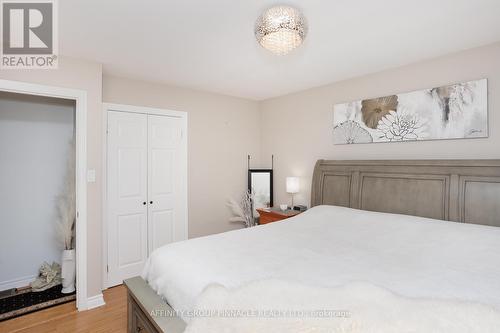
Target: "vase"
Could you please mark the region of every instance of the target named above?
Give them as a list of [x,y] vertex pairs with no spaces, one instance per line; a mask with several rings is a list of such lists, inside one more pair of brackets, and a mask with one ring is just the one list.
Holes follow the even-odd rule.
[[64,250],[62,254],[61,276],[62,278],[62,293],[71,293],[75,291],[75,278],[76,274],[75,255],[75,250],[74,249],[70,250]]

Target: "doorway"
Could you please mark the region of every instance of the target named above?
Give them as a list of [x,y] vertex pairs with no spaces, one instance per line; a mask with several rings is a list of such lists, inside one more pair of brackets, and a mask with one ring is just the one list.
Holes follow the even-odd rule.
[[76,254],[76,305],[78,310],[85,310],[88,308],[87,289],[87,194],[86,176],[87,160],[86,139],[87,127],[86,122],[87,106],[87,97],[85,91],[15,81],[5,80],[0,80],[0,91],[8,93],[70,100],[74,102],[75,114],[74,118],[75,156],[75,215],[76,220],[75,227],[76,242],[75,246]]
[[[75,266],[74,253],[75,237],[74,233],[75,217],[75,147],[74,143],[75,101],[73,100],[6,92],[0,91],[0,259],[2,266],[0,273],[0,321],[46,307],[75,300]],[[68,260],[62,261],[62,253],[69,254]],[[66,276],[62,275],[64,265]]]

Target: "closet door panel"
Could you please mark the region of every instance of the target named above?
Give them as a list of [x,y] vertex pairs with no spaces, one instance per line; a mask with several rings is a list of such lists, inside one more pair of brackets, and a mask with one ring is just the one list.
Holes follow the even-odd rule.
[[166,244],[173,242],[173,210],[166,209],[168,210],[152,210],[150,217],[151,235],[152,233],[151,242],[151,251],[160,247]]
[[108,111],[107,184],[108,221],[108,286],[120,284],[124,279],[141,274],[147,255],[148,245],[147,204],[147,115],[128,113]]
[[180,208],[183,200],[182,191],[183,180],[181,166],[182,168],[182,153],[180,148],[183,139],[181,119],[172,117],[148,115],[148,161],[148,185],[149,208],[148,213],[149,235],[149,250],[150,252],[157,248],[174,241],[179,240],[179,223],[183,217]]

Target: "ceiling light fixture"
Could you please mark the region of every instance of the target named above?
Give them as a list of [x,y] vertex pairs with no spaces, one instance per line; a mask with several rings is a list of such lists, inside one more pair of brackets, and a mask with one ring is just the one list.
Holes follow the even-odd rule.
[[285,55],[294,49],[301,45],[307,33],[307,22],[305,18],[299,10],[295,8],[287,6],[276,6],[268,9],[257,19],[255,26],[255,36],[260,45],[274,53],[280,55]]

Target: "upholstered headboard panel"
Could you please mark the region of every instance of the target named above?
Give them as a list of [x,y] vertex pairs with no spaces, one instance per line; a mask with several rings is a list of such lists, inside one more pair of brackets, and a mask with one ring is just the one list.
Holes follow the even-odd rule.
[[500,160],[398,160],[352,161],[318,160],[313,174],[311,206],[326,204],[342,206],[373,211],[413,215],[459,222],[488,225],[500,227]]

